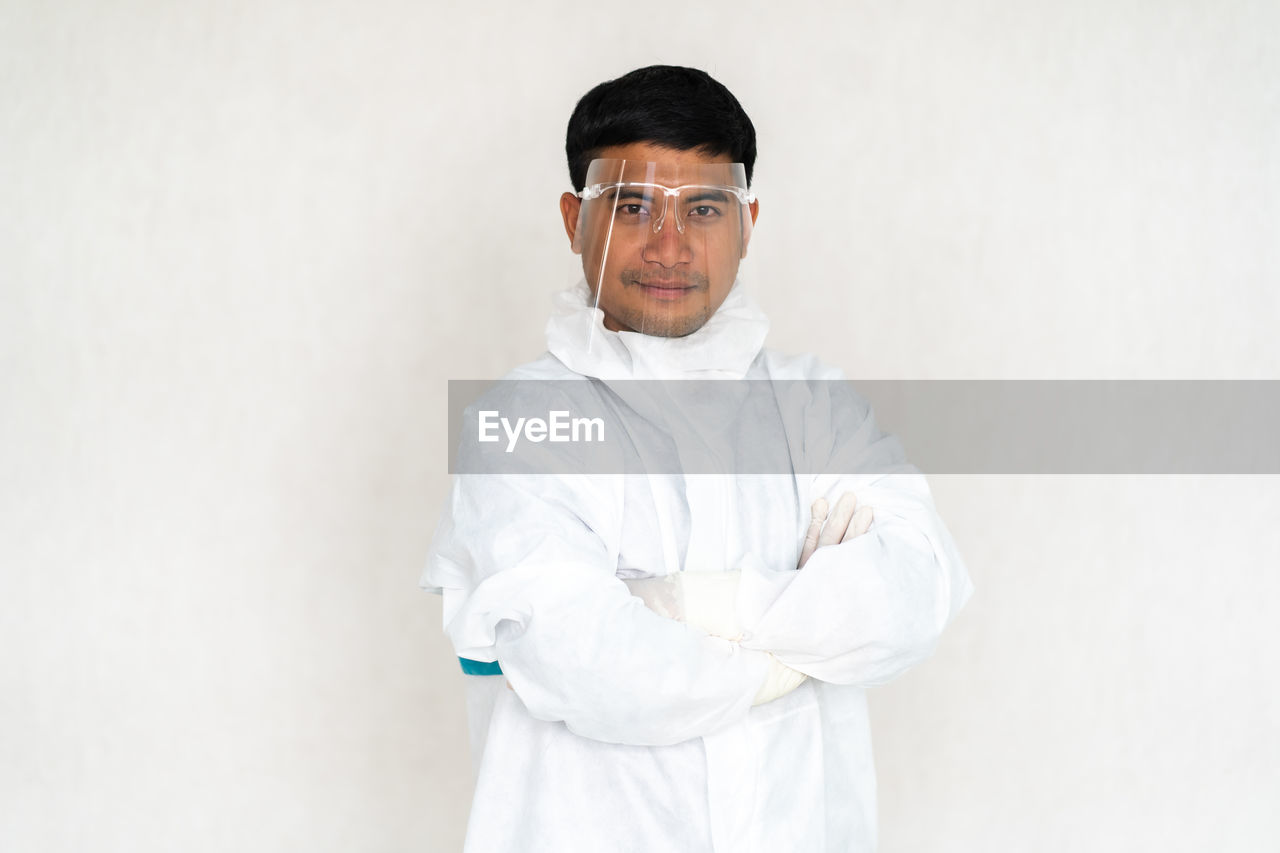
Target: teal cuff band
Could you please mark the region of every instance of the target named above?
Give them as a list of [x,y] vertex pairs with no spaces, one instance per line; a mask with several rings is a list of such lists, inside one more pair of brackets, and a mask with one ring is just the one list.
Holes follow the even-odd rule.
[[483,662],[460,657],[459,659],[461,666],[463,672],[468,675],[479,675],[483,676],[496,675],[502,675],[502,671],[498,662]]

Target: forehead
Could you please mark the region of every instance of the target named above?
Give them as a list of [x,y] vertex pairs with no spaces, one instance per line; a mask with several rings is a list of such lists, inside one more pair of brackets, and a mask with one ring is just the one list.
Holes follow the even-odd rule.
[[670,188],[696,186],[709,186],[731,188],[746,192],[747,186],[742,165],[734,163],[715,163],[681,164],[643,161],[595,159],[591,162],[586,177],[586,186],[607,186],[617,184],[651,184]]
[[727,154],[710,155],[696,150],[685,150],[666,147],[647,142],[636,142],[623,145],[609,146],[599,150],[595,156],[596,160],[617,161],[618,167],[609,169],[608,177],[598,173],[602,180],[647,181],[675,186],[684,183],[704,183],[737,184],[732,178],[733,172],[729,167],[733,162]]

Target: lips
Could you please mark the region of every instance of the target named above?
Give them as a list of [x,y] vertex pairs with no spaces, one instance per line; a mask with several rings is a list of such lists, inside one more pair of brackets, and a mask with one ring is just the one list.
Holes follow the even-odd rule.
[[678,305],[687,307],[686,303],[698,296],[705,297],[708,286],[704,276],[696,273],[684,274],[670,270],[649,270],[627,269],[619,277],[620,283],[635,296],[652,304],[661,303],[669,303],[671,308]]
[[647,276],[635,276],[630,279],[631,284],[649,288],[669,290],[684,290],[696,288],[698,283],[687,278],[655,278]]
[[653,282],[640,285],[641,292],[651,299],[661,301],[675,301],[682,300],[689,295],[696,292],[696,287],[688,284],[677,282],[666,283]]

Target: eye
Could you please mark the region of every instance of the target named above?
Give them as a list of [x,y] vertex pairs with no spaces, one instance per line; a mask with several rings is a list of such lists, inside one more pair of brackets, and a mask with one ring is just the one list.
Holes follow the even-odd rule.
[[703,204],[695,206],[690,209],[686,215],[691,217],[700,218],[712,218],[721,216],[721,212],[717,206]]
[[642,204],[636,203],[624,203],[617,206],[617,214],[634,217],[647,216],[648,212],[647,208]]

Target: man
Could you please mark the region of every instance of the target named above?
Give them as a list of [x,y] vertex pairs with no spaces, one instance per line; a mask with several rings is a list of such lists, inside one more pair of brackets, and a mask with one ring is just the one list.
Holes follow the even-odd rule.
[[[810,357],[788,357],[762,348],[768,323],[737,280],[760,207],[748,188],[755,157],[755,129],[735,98],[709,75],[689,68],[654,66],[602,84],[582,98],[570,119],[566,149],[575,192],[562,195],[559,208],[572,248],[583,256],[584,281],[560,297],[547,329],[549,353],[508,375],[521,390],[564,379],[624,417],[629,477],[584,466],[551,474],[519,463],[497,475],[459,475],[436,536],[423,585],[444,595],[444,621],[466,672],[477,780],[467,837],[467,851],[870,851],[875,846],[874,775],[864,690],[926,658],[972,587],[922,478],[835,372]],[[704,460],[730,458],[733,472],[778,451],[786,461],[769,476],[705,476]],[[764,388],[778,415],[746,414],[758,393],[717,394],[715,389]]]

